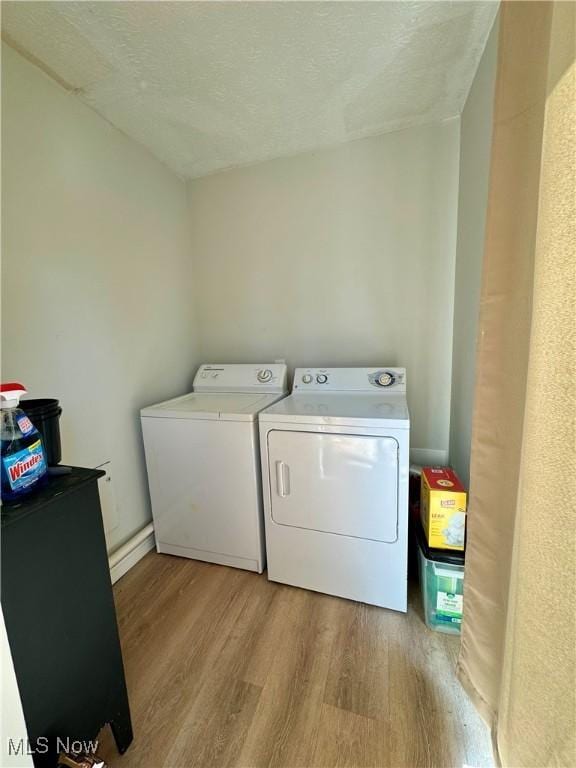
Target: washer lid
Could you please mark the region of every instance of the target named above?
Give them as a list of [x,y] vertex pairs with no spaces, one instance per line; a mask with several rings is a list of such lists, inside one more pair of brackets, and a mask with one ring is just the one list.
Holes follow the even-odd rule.
[[384,427],[409,428],[409,414],[405,396],[387,394],[327,392],[329,393],[293,394],[269,407],[259,415],[259,421],[268,423],[289,422],[304,424],[327,424],[343,426],[358,426],[380,428]]
[[276,394],[238,393],[191,393],[141,409],[141,417],[215,420],[246,421],[254,421],[258,412],[276,402],[281,395]]

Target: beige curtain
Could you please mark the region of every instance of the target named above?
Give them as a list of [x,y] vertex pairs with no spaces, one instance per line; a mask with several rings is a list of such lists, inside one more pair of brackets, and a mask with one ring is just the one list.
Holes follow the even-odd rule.
[[479,330],[472,453],[464,617],[459,665],[459,677],[492,729],[496,761],[503,766],[576,766],[576,512],[575,424],[576,420],[576,87],[575,50],[576,6],[573,2],[505,2],[501,6],[499,56],[494,109],[494,131]]

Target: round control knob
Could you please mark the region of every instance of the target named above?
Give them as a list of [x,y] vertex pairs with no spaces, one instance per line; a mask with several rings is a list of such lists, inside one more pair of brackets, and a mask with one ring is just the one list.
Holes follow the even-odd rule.
[[394,377],[391,373],[387,372],[383,372],[378,375],[376,382],[379,386],[386,387],[391,386],[395,381]]
[[322,384],[327,382],[328,378],[326,374],[318,374],[316,378],[317,383]]
[[272,371],[269,369],[263,369],[258,371],[257,378],[259,382],[264,383],[268,382],[272,379],[273,375]]
[[302,377],[302,382],[306,384],[308,384],[312,382],[313,378],[311,374],[304,374]]

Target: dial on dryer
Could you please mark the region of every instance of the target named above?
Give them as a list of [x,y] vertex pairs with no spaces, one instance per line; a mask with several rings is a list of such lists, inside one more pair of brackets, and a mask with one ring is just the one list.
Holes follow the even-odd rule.
[[386,387],[390,386],[395,383],[395,378],[393,374],[387,371],[385,371],[378,374],[375,380],[376,384],[381,387]]
[[272,379],[273,375],[272,371],[269,369],[262,369],[258,371],[257,376],[258,381],[262,383],[267,383]]

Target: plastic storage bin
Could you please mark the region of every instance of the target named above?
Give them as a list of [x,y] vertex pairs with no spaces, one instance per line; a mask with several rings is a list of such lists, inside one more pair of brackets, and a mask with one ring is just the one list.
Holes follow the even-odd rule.
[[419,526],[418,531],[419,567],[420,583],[426,624],[430,629],[446,633],[459,634],[462,620],[464,569],[464,553],[452,551],[430,549],[425,542],[423,531]]

